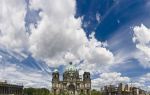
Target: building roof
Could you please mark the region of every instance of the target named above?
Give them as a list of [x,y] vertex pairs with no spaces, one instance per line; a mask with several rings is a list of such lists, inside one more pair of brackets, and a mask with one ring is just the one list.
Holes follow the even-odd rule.
[[23,85],[11,84],[10,84],[5,81],[6,82],[0,82],[0,86],[7,87],[18,87],[23,88]]

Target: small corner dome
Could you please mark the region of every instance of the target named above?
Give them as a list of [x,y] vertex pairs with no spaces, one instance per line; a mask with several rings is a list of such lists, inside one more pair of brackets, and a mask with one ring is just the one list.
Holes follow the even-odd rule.
[[58,72],[58,69],[55,68],[53,72]]
[[77,71],[76,67],[72,64],[72,63],[71,61],[67,67],[66,67],[65,71]]

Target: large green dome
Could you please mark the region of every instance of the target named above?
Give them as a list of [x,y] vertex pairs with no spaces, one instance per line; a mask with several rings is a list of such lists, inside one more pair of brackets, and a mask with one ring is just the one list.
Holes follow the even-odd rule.
[[67,67],[66,67],[65,71],[77,71],[76,67],[72,64],[72,63],[71,61]]

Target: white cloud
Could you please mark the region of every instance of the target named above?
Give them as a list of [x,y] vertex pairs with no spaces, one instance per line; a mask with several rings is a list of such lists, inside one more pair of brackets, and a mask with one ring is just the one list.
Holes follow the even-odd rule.
[[63,56],[69,51],[73,52],[73,50],[77,48],[86,42],[87,42],[86,36],[84,32],[80,27],[81,21],[80,23],[80,19],[78,19],[74,18],[75,10],[75,1],[73,0],[59,0],[51,1],[53,0],[42,1],[42,2],[39,0],[32,0],[31,3],[31,7],[35,9],[40,9],[44,10],[40,13],[40,15],[42,18],[42,20],[40,21],[37,29],[32,29],[32,33],[30,37],[30,50],[33,54],[33,56],[40,58],[42,58],[49,63],[51,64],[49,65],[54,64],[51,62],[55,62],[55,64],[61,64],[63,63],[58,63],[58,61],[56,61],[56,58],[59,59]]
[[[88,66],[94,66],[95,68],[99,66],[103,66],[102,68],[113,63],[113,54],[109,50],[105,48],[106,44],[99,41],[94,37],[94,33],[92,33],[90,39],[87,38],[86,34],[82,28],[81,25],[81,18],[76,18],[74,17],[76,10],[76,1],[74,0],[43,0],[45,1],[37,0],[30,0],[30,8],[36,10],[41,9],[42,11],[38,14],[41,18],[37,25],[38,27],[36,28],[31,26],[31,32],[30,36],[26,31],[25,26],[25,17],[27,10],[25,9],[26,7],[26,2],[23,0],[15,0],[11,1],[7,0],[1,0],[0,7],[1,11],[0,16],[0,44],[7,48],[9,48],[18,52],[31,52],[32,54],[35,58],[43,60],[51,67],[57,66],[64,65],[69,61],[79,62],[80,60],[84,60],[84,65],[81,66],[85,68],[87,64],[89,64]],[[87,67],[87,70],[91,70],[91,68]],[[93,70],[95,71],[99,69],[98,68]]]
[[146,74],[141,77],[140,78],[139,80],[141,83],[150,82],[150,73],[148,73]]
[[132,86],[133,86],[141,88],[146,91],[150,91],[150,86],[149,88],[150,80],[150,73],[146,73],[146,74],[140,76],[132,81],[130,84],[132,84]]
[[[78,19],[74,17],[76,9],[75,6],[75,0],[54,0],[56,1],[48,0],[43,1],[37,0],[31,0],[31,4],[30,8],[37,9],[42,9],[42,12],[38,15],[40,15],[42,19],[41,20],[38,24],[38,28],[32,28],[32,29],[29,41],[30,43],[30,50],[32,53],[34,57],[41,59],[45,61],[50,65],[48,66],[57,66],[65,64],[67,61],[71,59],[76,60],[84,60],[86,64],[90,65],[88,66],[95,65],[94,67],[100,66],[103,65],[112,64],[113,62],[113,54],[109,50],[105,48],[105,45],[101,42],[96,40],[96,39],[92,33],[90,39],[87,38],[85,33],[81,27],[81,20],[79,17]],[[85,69],[87,66],[84,65]]]
[[99,41],[98,42],[94,36],[94,34],[93,32],[90,36],[90,38],[88,42],[84,47],[83,45],[80,49],[79,47],[78,53],[80,57],[80,59],[83,59],[84,60],[83,64],[81,64],[77,67],[79,68],[85,70],[83,71],[88,71],[92,73],[93,74],[99,73],[107,70],[110,66],[114,64],[114,57],[112,53],[113,52],[111,52],[104,47],[107,46],[106,43],[103,43]]
[[[31,24],[31,33],[30,35],[26,32],[25,25],[24,26],[25,20],[24,22],[26,12],[25,7],[26,4],[24,0],[15,0],[11,1],[7,0],[1,0],[0,3],[0,8],[2,12],[0,14],[0,44],[4,45],[7,48],[11,48],[12,50],[19,51],[29,50],[35,58],[43,60],[51,67],[57,66],[64,65],[69,61],[72,60],[76,62],[76,63],[80,61],[80,60],[84,60],[84,62],[80,64],[82,68],[82,69],[94,72],[98,71],[99,74],[102,70],[108,69],[107,68],[114,63],[114,57],[112,52],[107,49],[106,48],[106,44],[99,41],[94,37],[94,32],[90,35],[90,39],[87,38],[86,34],[82,28],[81,27],[81,18],[76,18],[74,17],[76,10],[76,4],[75,0],[30,0],[30,8],[34,9],[35,10],[41,9],[42,11],[38,14],[41,18],[37,25],[37,28],[33,28]],[[5,77],[9,79],[14,79],[11,81],[15,81],[20,80],[20,81],[25,83],[25,86],[29,86],[34,85],[38,82],[40,82],[47,79],[42,76],[40,72],[36,73],[26,74],[26,72],[15,69],[17,67],[8,67],[7,70],[10,69],[10,73],[6,73]],[[31,77],[33,75],[37,80],[36,79]],[[102,69],[100,72],[100,68]]]
[[11,0],[13,1],[7,0],[1,0],[0,3],[0,12],[1,10],[0,15],[0,44],[5,46],[6,48],[10,48],[14,50],[19,52],[25,50],[23,49],[27,48],[27,41],[28,43],[27,39],[28,35],[25,31],[25,27],[24,25],[25,21],[24,20],[26,12],[25,7],[25,0]]
[[129,77],[125,77],[121,76],[121,73],[113,72],[109,73],[105,73],[99,74],[101,75],[97,78],[92,80],[92,82],[93,88],[98,89],[99,89],[104,86],[109,85],[117,85],[119,83],[126,83],[130,82],[130,78]]
[[2,76],[0,77],[0,81],[5,81],[5,80],[9,83],[23,85],[25,87],[45,87],[49,89],[50,89],[51,85],[50,86],[51,80],[51,75],[48,75],[47,73],[39,71],[36,71],[31,69],[25,70],[21,67],[14,64],[6,64],[4,65],[0,64],[0,73]]
[[101,21],[101,15],[98,13],[96,13],[96,19],[99,24]]
[[139,61],[145,68],[149,68],[150,66],[150,29],[143,25],[143,24],[140,26],[135,26],[133,30],[134,30],[133,41],[136,45],[136,47],[138,50],[138,51],[135,55],[135,56]]

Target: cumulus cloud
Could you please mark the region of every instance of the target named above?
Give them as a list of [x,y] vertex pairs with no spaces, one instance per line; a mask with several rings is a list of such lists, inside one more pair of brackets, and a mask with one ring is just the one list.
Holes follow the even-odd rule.
[[121,73],[113,72],[109,72],[111,73],[105,73],[99,74],[101,75],[97,78],[92,80],[92,82],[93,88],[98,89],[99,89],[104,86],[109,85],[117,85],[119,83],[126,83],[130,82],[130,78],[129,77],[125,77],[121,76]]
[[79,68],[84,70],[87,71],[91,72],[93,74],[100,73],[108,70],[108,69],[112,64],[113,66],[114,61],[114,57],[112,53],[113,52],[109,52],[111,51],[107,50],[105,46],[107,46],[107,44],[96,40],[95,36],[94,38],[94,34],[93,32],[90,36],[88,43],[84,46],[83,45],[80,49],[79,47],[79,54],[80,58],[84,60],[83,63],[84,64],[79,64],[78,67]]
[[86,36],[84,32],[80,27],[80,19],[78,19],[74,18],[75,10],[75,1],[73,0],[59,0],[53,1],[49,0],[45,1],[35,0],[31,0],[31,8],[38,9],[42,9],[42,11],[40,14],[42,20],[40,21],[37,29],[32,29],[32,33],[30,37],[30,50],[33,54],[35,57],[44,59],[45,61],[51,65],[54,63],[57,65],[62,64],[57,61],[56,58],[61,60],[62,58],[60,57],[65,56],[67,56],[65,54],[69,52],[67,51],[71,51],[71,55],[75,56],[72,54],[73,50],[77,48],[86,42]]
[[81,20],[80,18],[76,18],[74,17],[76,9],[75,7],[76,5],[75,0],[54,0],[56,1],[48,0],[43,1],[39,0],[31,0],[30,4],[30,8],[34,9],[35,10],[41,9],[43,11],[41,12],[40,13],[41,21],[39,21],[37,29],[32,27],[31,32],[30,39],[29,37],[30,49],[30,53],[31,51],[34,57],[35,57],[43,60],[51,66],[55,66],[64,65],[67,61],[65,60],[84,60],[85,64],[89,64],[89,66],[93,65],[97,66],[102,65],[112,64],[113,62],[113,54],[109,50],[105,48],[105,44],[99,41],[94,37],[94,33],[91,34],[89,40],[86,35],[86,34],[82,28],[81,27]]
[[[21,52],[24,51],[31,52],[32,56],[36,58],[46,62],[50,67],[53,67],[62,65],[66,65],[66,63],[70,61],[74,61],[77,65],[82,66],[78,68],[93,72],[99,71],[97,72],[100,73],[100,68],[104,70],[105,69],[114,63],[114,56],[112,52],[107,49],[106,48],[107,44],[97,40],[95,37],[94,32],[88,38],[85,33],[81,26],[82,22],[81,23],[81,18],[76,18],[74,17],[76,10],[76,1],[74,0],[29,0],[30,6],[29,6],[31,10],[40,10],[39,15],[41,19],[37,22],[37,27],[33,27],[33,25],[30,25],[29,30],[31,30],[30,33],[26,32],[25,23],[25,17],[27,10],[25,9],[26,7],[26,2],[23,0],[15,0],[11,1],[7,0],[1,0],[0,3],[0,11],[1,9],[0,18],[0,44],[6,47],[6,48],[10,48],[13,50]],[[20,78],[19,80],[21,80],[31,83],[32,78],[23,74],[19,71],[15,69],[17,67],[12,67],[14,68],[10,68],[10,69],[12,73],[5,74],[7,75],[5,76],[9,78],[7,79],[15,79],[15,77]],[[35,82],[32,81],[32,84],[24,84],[27,85],[32,85],[38,81],[42,81],[41,78],[43,76],[35,74],[32,74],[40,78]],[[26,80],[22,78],[27,77]],[[79,61],[83,61],[82,63]]]
[[146,68],[148,67],[149,69],[150,65],[150,29],[145,26],[142,24],[140,25],[142,26],[135,26],[133,30],[134,31],[133,40],[133,41],[136,45],[136,49],[137,47],[138,51],[135,55],[135,56],[139,61],[142,65],[143,66]]
[[[29,0],[30,6],[29,6],[31,10],[41,10],[38,15],[39,15],[41,19],[37,22],[37,27],[33,27],[31,23],[29,27],[25,27],[25,16],[27,12],[26,8],[26,4],[25,0],[15,0],[11,1],[7,0],[1,0],[0,3],[0,11],[1,9],[0,16],[0,45],[18,52],[21,53],[25,51],[31,53],[33,57],[34,57],[41,60],[46,62],[50,67],[60,66],[61,65],[65,65],[70,61],[72,61],[76,63],[76,65],[80,65],[83,69],[93,72],[95,72],[100,69],[98,67],[104,68],[105,66],[112,65],[114,58],[112,52],[107,49],[106,48],[107,44],[96,40],[94,32],[88,38],[85,33],[81,26],[81,18],[75,18],[76,8],[76,1],[74,0],[38,0]],[[10,69],[10,73],[6,73],[6,78],[9,77],[8,79],[14,79],[15,81],[15,77],[20,78],[19,80],[28,81],[26,82],[32,83],[29,81],[33,80],[29,77],[25,79],[21,78],[27,77],[19,71],[15,69],[17,67],[8,67],[7,70]],[[30,28],[30,35],[27,31],[26,33],[26,28]],[[96,69],[92,70],[94,67]],[[79,61],[83,61],[82,63]]]
[[25,87],[38,87],[36,88],[41,87],[39,88],[44,87],[45,87],[49,89],[52,86],[48,84],[52,83],[51,82],[51,75],[48,75],[47,73],[39,71],[35,70],[37,71],[30,69],[26,70],[21,67],[14,64],[0,64],[0,73],[2,76],[0,77],[0,81],[5,81],[6,79],[8,83],[23,85]]
[[86,65],[89,64],[87,68],[87,70],[91,70],[91,66],[97,67],[98,66],[105,66],[109,65],[113,63],[113,56],[112,52],[105,48],[106,44],[99,41],[94,37],[94,31],[90,36],[90,38],[87,37],[85,32],[84,31],[81,26],[81,18],[75,18],[74,16],[76,12],[76,1],[74,0],[54,0],[56,1],[48,0],[43,0],[45,1],[37,0],[29,0],[30,6],[29,6],[31,10],[41,10],[39,13],[41,20],[37,22],[37,27],[33,27],[31,23],[29,27],[30,33],[26,32],[25,21],[25,16],[27,12],[26,8],[26,4],[25,0],[15,0],[11,1],[7,0],[1,0],[0,7],[1,11],[0,16],[0,45],[2,45],[5,47],[21,53],[24,52],[29,52],[33,55],[32,56],[36,58],[45,61],[50,67],[61,66],[59,65],[64,65],[70,61],[74,61],[74,62],[79,64],[80,60],[84,60],[84,64],[82,64],[82,67],[86,68]]
[[28,33],[25,32],[25,28],[24,24],[25,22],[24,20],[26,12],[25,7],[25,0],[11,0],[13,1],[7,0],[1,0],[0,3],[0,12],[1,10],[0,15],[0,44],[5,46],[6,48],[10,48],[16,51],[20,51],[18,52],[25,50],[25,48],[27,48]]

